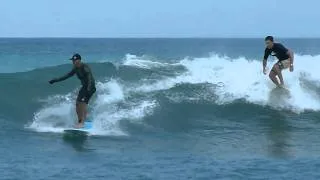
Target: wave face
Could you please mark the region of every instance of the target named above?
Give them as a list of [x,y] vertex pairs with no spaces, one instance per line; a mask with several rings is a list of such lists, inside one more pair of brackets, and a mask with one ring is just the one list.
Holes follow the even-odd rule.
[[[0,60],[3,64],[0,68],[1,87],[0,106],[0,119],[37,131],[46,132],[61,132],[64,128],[73,124],[76,119],[75,112],[75,100],[79,86],[79,82],[75,77],[63,82],[52,85],[48,85],[48,80],[54,77],[62,75],[70,70],[71,66],[68,57],[74,52],[81,52],[85,62],[89,63],[97,81],[97,91],[90,104],[90,117],[94,122],[93,134],[120,136],[130,136],[135,133],[147,133],[155,131],[167,131],[178,132],[204,130],[215,125],[215,121],[226,122],[233,120],[257,119],[276,114],[287,113],[296,117],[307,114],[317,118],[320,107],[319,84],[320,75],[316,65],[319,58],[320,46],[320,41],[316,39],[285,39],[280,41],[295,51],[295,72],[283,71],[285,83],[289,91],[279,91],[261,71],[263,47],[262,39],[0,39]],[[268,63],[269,71],[275,61],[271,58]],[[239,124],[234,122],[230,125],[235,127]]]
[[[171,131],[187,131],[205,127],[206,122],[187,121],[191,118],[202,119],[212,116],[223,119],[250,119],[261,114],[270,114],[280,112],[299,114],[308,112],[316,113],[320,110],[319,85],[320,75],[315,65],[320,57],[305,55],[296,55],[295,72],[283,71],[286,86],[290,92],[276,90],[267,76],[263,75],[261,71],[261,61],[227,57],[214,54],[208,57],[198,58],[185,58],[175,62],[162,62],[128,54],[121,63],[116,64],[110,63],[89,63],[97,80],[97,91],[90,104],[90,119],[94,120],[94,127],[93,134],[104,135],[128,136],[132,133],[144,131],[164,129]],[[74,108],[76,95],[79,88],[79,81],[75,78],[51,86],[47,82],[50,78],[61,75],[70,69],[71,65],[61,65],[54,67],[37,69],[33,71],[1,74],[1,87],[6,87],[1,91],[7,96],[1,96],[1,114],[6,117],[22,120],[26,127],[40,132],[61,132],[64,128],[73,124],[76,118]],[[271,60],[268,64],[269,68],[275,62]]]

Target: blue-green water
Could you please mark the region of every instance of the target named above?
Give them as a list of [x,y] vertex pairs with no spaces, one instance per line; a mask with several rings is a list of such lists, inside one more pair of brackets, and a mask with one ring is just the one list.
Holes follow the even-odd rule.
[[[261,71],[264,44],[263,39],[0,39],[0,102],[0,179],[319,179],[320,175],[318,171],[320,146],[319,134],[320,102],[320,74],[317,66],[320,52],[320,39],[280,39],[284,44],[295,52],[295,72],[284,71],[285,84],[291,92],[279,92]],[[63,129],[73,124],[76,119],[74,107],[75,100],[80,83],[76,77],[53,85],[47,83],[51,78],[62,75],[70,70],[72,66],[68,58],[75,52],[80,53],[89,64],[97,81],[97,92],[90,103],[90,118],[95,125],[89,137],[69,137],[62,134]],[[267,66],[271,66],[275,61],[271,58]]]

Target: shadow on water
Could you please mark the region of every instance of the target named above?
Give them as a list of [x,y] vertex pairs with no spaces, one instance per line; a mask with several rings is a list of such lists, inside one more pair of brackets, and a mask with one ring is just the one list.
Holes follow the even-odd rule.
[[81,134],[70,134],[72,133],[68,134],[68,133],[63,135],[63,139],[65,143],[71,145],[71,147],[72,147],[77,151],[81,152],[85,151],[89,151],[91,149],[86,148],[85,145],[86,140],[87,142],[88,137],[87,135]]
[[269,100],[268,98],[269,105],[273,106],[274,107],[290,107],[289,101],[288,101],[291,97],[290,91],[286,89],[282,88],[275,88],[271,90],[269,94]]
[[290,140],[290,127],[287,121],[287,117],[283,113],[275,111],[271,111],[270,114],[262,118],[261,120],[265,123],[266,129],[267,140],[268,140],[267,150],[270,155],[274,157],[285,158],[290,157],[290,145],[288,141]]

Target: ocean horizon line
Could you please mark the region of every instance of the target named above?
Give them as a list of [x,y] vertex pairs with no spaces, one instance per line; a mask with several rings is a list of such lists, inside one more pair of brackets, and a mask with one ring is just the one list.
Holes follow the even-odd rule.
[[[0,35],[0,39],[264,39],[265,36],[257,37],[76,37],[62,36],[60,37],[56,36],[56,37],[51,36],[45,37],[46,36],[40,37],[22,37],[24,36],[18,37],[20,36],[14,37],[1,37]],[[275,38],[280,39],[320,39],[320,37],[288,37],[274,36]]]

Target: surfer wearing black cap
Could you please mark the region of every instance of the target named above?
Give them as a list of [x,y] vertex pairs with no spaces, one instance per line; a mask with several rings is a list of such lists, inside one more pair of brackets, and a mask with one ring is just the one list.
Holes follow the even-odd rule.
[[[274,64],[273,68],[272,69],[269,74],[270,79],[274,82],[273,83],[277,85],[277,87],[282,87],[284,86],[284,82],[281,70],[289,68],[290,72],[292,72],[294,68],[293,64],[294,58],[293,52],[285,47],[280,43],[274,43],[274,38],[271,36],[267,36],[265,39],[266,46],[264,55],[263,64],[263,74],[267,74],[266,66],[269,55],[276,56],[278,60],[278,62]],[[277,75],[280,81],[279,83],[276,77]]]
[[95,80],[92,74],[91,70],[88,65],[82,62],[81,61],[81,56],[78,54],[74,54],[70,60],[72,60],[73,64],[73,68],[70,72],[63,76],[59,78],[55,78],[49,81],[50,84],[57,83],[55,82],[63,81],[71,77],[76,74],[78,78],[81,82],[82,86],[78,94],[76,101],[76,110],[78,118],[78,123],[77,127],[79,128],[83,127],[87,114],[87,105],[90,99],[95,92],[96,90],[95,84]]

